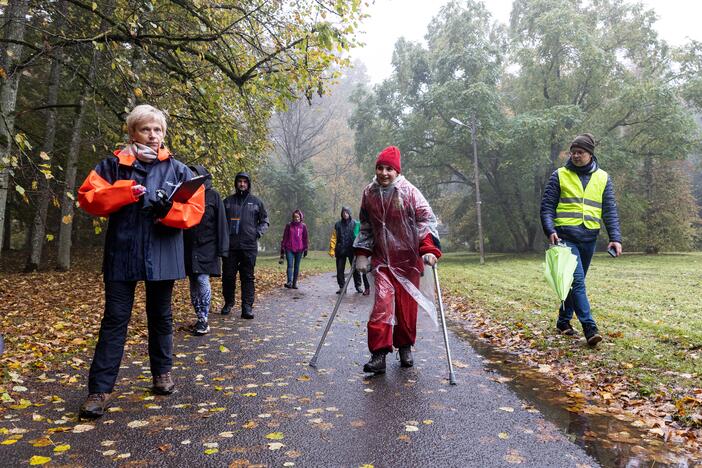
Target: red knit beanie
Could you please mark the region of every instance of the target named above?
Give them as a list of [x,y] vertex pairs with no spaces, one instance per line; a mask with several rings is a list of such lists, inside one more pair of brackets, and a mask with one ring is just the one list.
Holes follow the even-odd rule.
[[376,167],[381,164],[389,166],[396,170],[399,174],[401,171],[401,154],[399,149],[395,146],[389,146],[382,150],[379,154],[376,161]]

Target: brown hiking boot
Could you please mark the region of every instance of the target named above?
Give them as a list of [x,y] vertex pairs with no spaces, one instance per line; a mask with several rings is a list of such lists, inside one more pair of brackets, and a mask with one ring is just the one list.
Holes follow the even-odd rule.
[[168,395],[173,393],[175,385],[171,376],[171,372],[167,372],[163,374],[153,377],[153,391],[158,394],[164,395]]
[[103,415],[110,399],[111,394],[107,393],[90,393],[80,408],[79,412],[79,416],[85,418],[98,418]]
[[591,335],[586,338],[587,342],[587,344],[591,347],[596,347],[598,343],[602,342],[602,337],[599,333],[595,332],[595,333]]

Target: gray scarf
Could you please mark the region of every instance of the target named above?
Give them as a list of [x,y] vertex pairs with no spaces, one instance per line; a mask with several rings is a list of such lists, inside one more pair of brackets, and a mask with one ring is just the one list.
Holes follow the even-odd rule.
[[137,143],[133,143],[129,145],[129,152],[137,158],[141,162],[149,164],[154,162],[158,158],[158,153],[148,146]]

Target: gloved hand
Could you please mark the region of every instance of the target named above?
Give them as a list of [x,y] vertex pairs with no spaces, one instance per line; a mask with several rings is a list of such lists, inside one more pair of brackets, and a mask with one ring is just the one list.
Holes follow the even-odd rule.
[[279,258],[278,264],[282,265],[284,261],[284,258],[282,252]]
[[355,269],[360,273],[365,274],[369,272],[370,270],[370,262],[368,256],[358,255],[356,258]]
[[173,203],[168,197],[167,193],[162,189],[158,189],[155,193],[155,199],[152,203],[151,209],[153,214],[156,219],[160,219],[166,216],[172,207]]
[[433,267],[438,261],[437,257],[434,254],[428,253],[424,255],[423,254],[423,259],[424,263],[428,265]]
[[303,254],[303,257],[306,257],[308,253],[308,252],[306,249]]

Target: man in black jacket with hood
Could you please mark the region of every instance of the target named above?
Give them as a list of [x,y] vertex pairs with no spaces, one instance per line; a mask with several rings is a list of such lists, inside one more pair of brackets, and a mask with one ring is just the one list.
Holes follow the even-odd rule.
[[[356,235],[356,222],[352,217],[350,208],[344,206],[341,211],[340,220],[335,223],[330,240],[330,246],[329,255],[336,258],[337,278],[337,282],[339,286],[337,294],[341,294],[345,281],[344,271],[347,262],[353,266],[353,260],[354,252],[353,245]],[[356,290],[360,293],[365,292],[361,287],[361,276],[359,272],[353,269],[353,279]],[[368,281],[364,274],[366,290],[369,290]]]
[[224,199],[224,203],[229,229],[229,256],[223,259],[222,286],[225,303],[221,310],[222,316],[230,313],[235,301],[236,277],[238,271],[240,276],[241,286],[241,317],[247,319],[254,319],[252,310],[255,296],[254,271],[258,249],[258,240],[267,230],[269,226],[268,216],[263,203],[251,193],[251,183],[250,176],[244,172],[239,172],[235,178],[235,193]]

